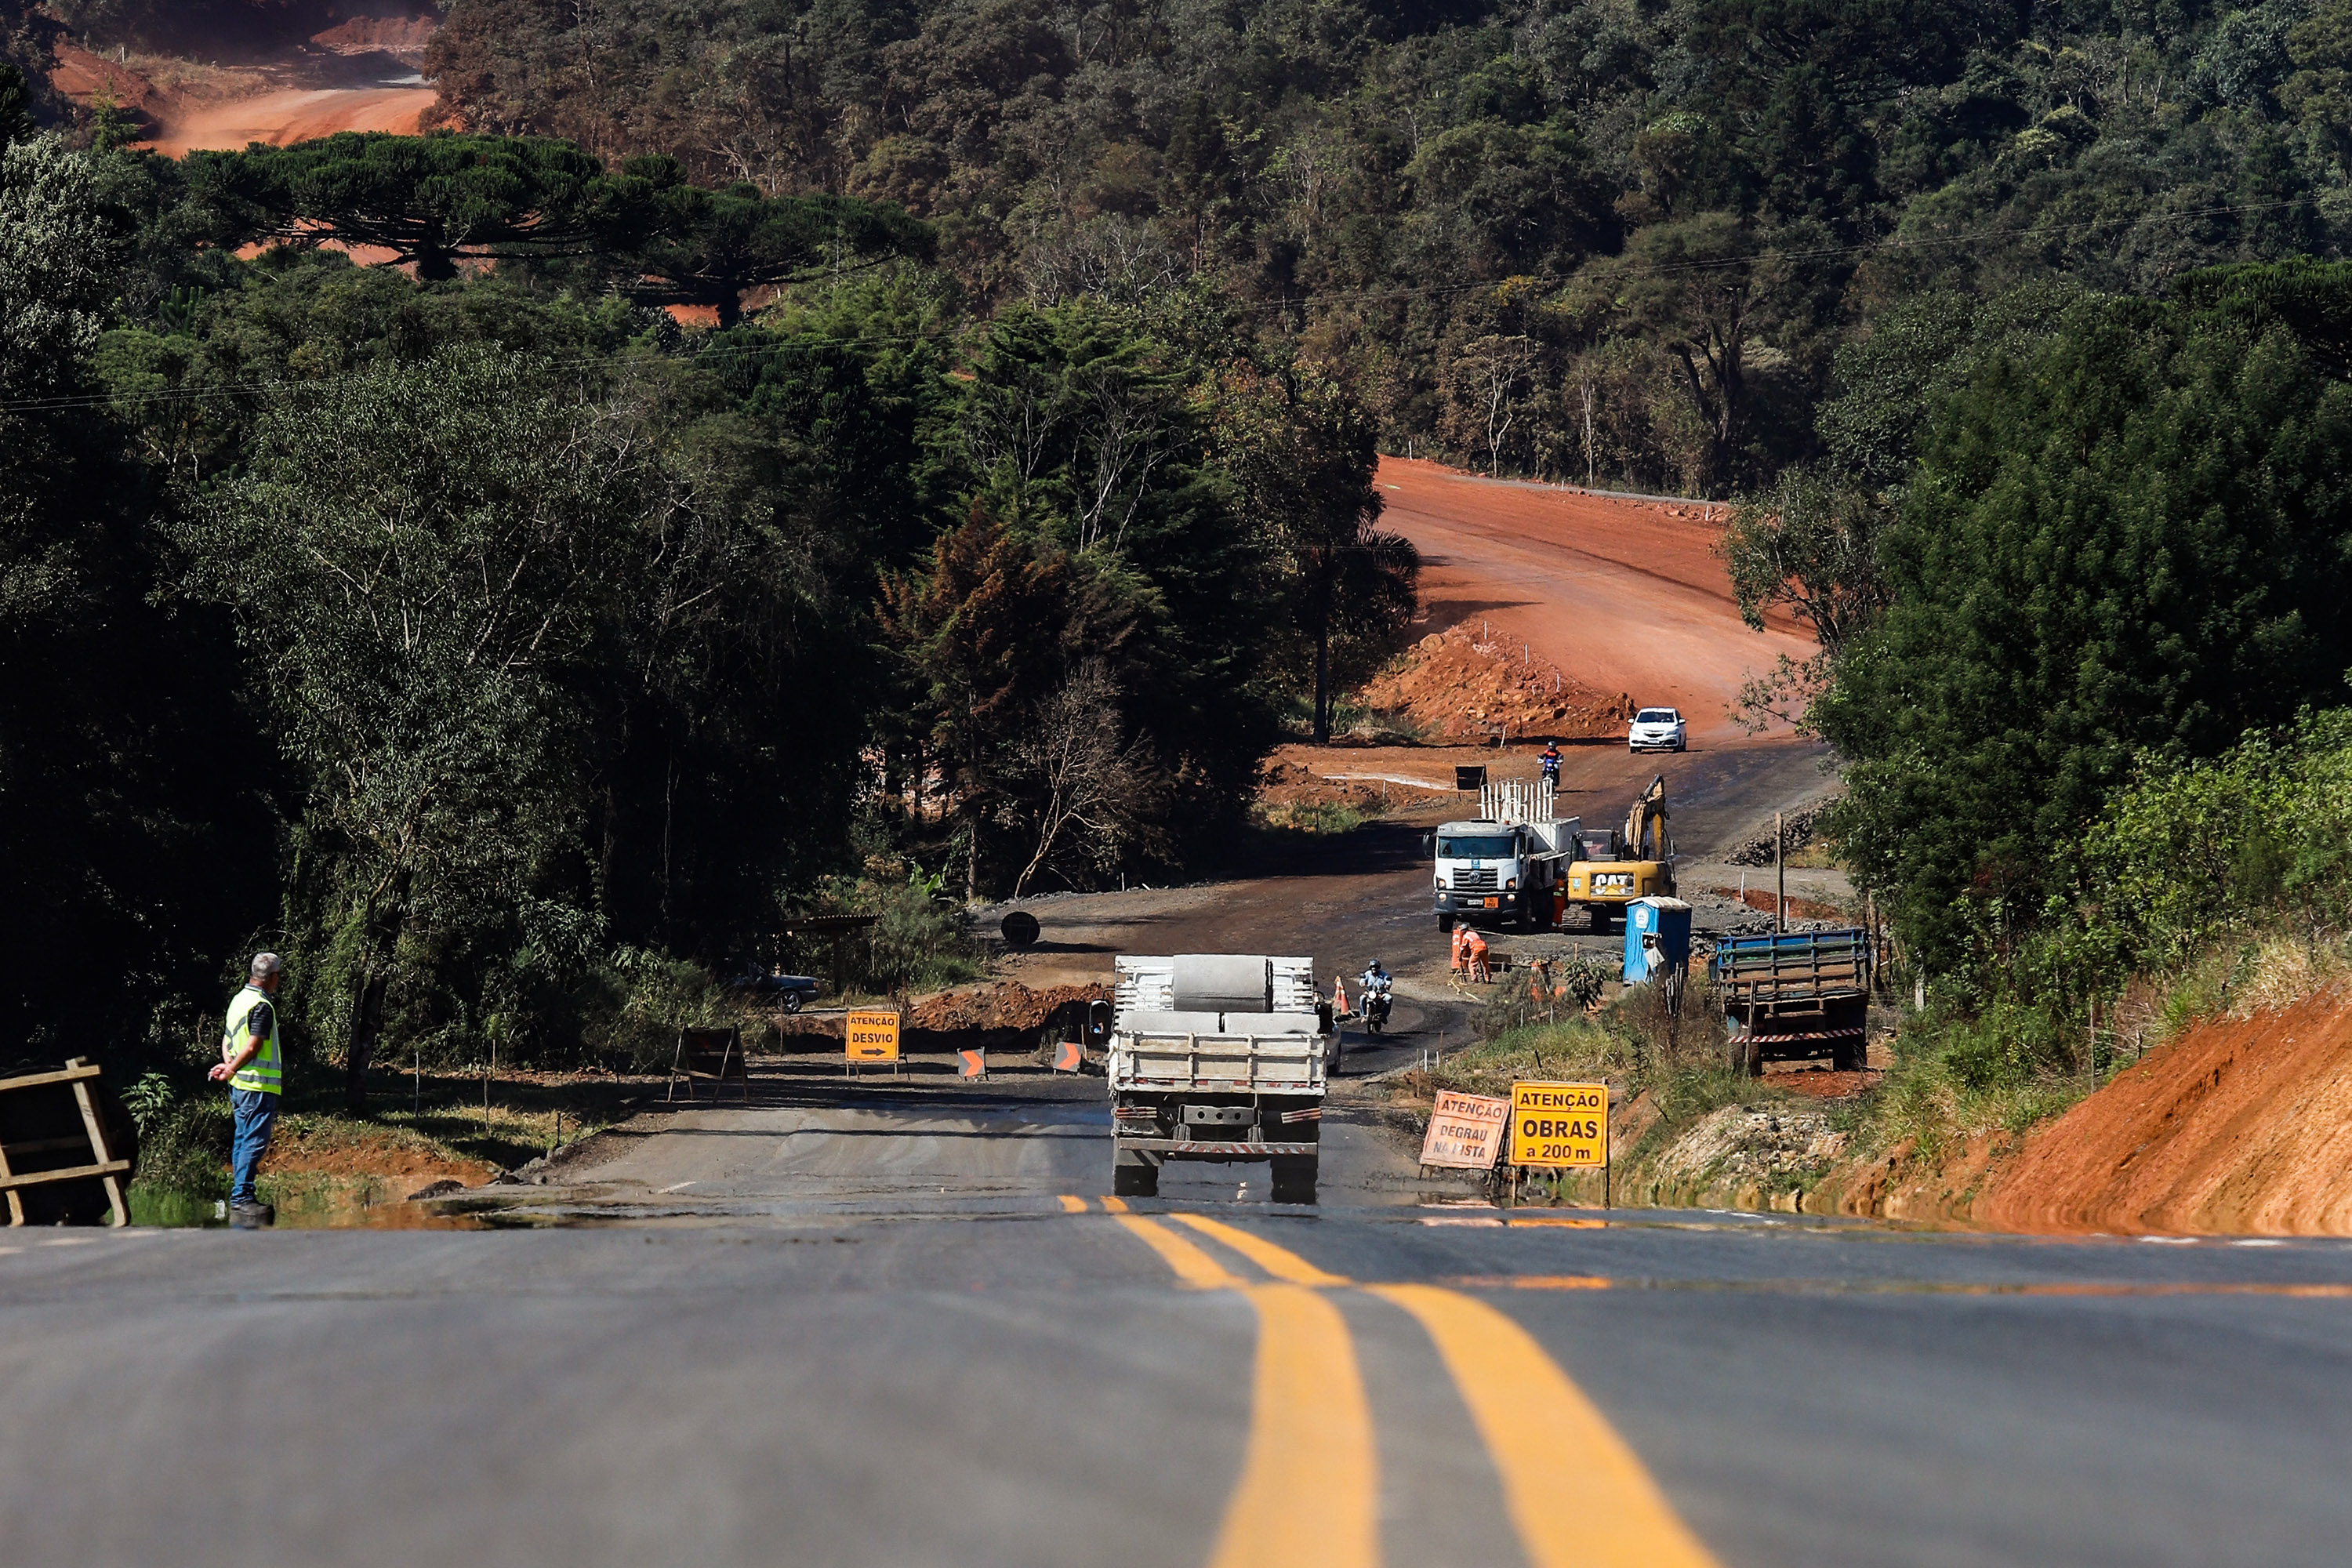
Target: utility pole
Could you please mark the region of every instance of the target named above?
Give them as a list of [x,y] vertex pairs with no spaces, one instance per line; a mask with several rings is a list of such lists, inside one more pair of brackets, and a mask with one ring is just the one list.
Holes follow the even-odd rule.
[[1782,813],[1775,812],[1775,835],[1776,840],[1775,858],[1777,883],[1775,932],[1786,931],[1785,834]]

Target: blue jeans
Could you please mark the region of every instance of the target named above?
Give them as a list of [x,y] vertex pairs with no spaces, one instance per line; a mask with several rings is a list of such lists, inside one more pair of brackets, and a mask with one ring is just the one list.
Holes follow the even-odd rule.
[[260,1160],[268,1144],[278,1112],[279,1095],[261,1091],[232,1088],[230,1094],[235,1118],[230,1203],[255,1202],[255,1175]]

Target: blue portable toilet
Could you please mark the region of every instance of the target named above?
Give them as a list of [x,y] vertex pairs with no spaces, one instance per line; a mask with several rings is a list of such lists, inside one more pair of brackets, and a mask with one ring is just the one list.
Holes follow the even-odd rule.
[[[1692,907],[1685,902],[1673,898],[1649,897],[1634,900],[1625,907],[1623,978],[1627,984],[1645,984],[1653,978],[1653,969],[1678,969],[1687,963],[1691,946]],[[1650,952],[1643,938],[1654,936],[1656,953]]]

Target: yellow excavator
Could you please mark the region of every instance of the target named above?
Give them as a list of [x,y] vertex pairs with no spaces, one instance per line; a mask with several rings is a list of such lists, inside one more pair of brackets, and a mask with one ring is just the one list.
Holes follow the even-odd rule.
[[1658,774],[1633,804],[1622,827],[1578,831],[1574,858],[1561,884],[1558,913],[1563,917],[1570,907],[1583,909],[1591,931],[1605,932],[1629,902],[1642,897],[1675,895],[1673,844],[1669,831],[1664,780]]

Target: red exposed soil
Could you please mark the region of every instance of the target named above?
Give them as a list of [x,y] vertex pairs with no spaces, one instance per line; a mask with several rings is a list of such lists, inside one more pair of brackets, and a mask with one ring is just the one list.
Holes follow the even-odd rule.
[[83,48],[60,41],[55,50],[56,66],[49,78],[57,90],[87,108],[103,97],[131,118],[149,123],[158,117],[158,96],[150,83],[136,72]]
[[344,131],[382,132],[413,135],[437,95],[432,88],[378,87],[361,89],[286,89],[229,102],[176,109],[163,114],[164,129],[150,145],[165,156],[177,157],[194,149],[239,149],[252,142],[285,145]]
[[1842,1071],[1822,1068],[1801,1068],[1796,1070],[1768,1072],[1767,1080],[1770,1086],[1809,1098],[1830,1100],[1843,1099],[1874,1086],[1884,1075],[1880,1071]]
[[386,1179],[404,1193],[440,1179],[457,1179],[475,1187],[496,1175],[496,1168],[484,1162],[446,1158],[426,1150],[386,1145],[381,1142],[332,1135],[316,1136],[281,1131],[266,1154],[261,1168],[264,1173],[297,1173],[337,1176],[373,1176]]
[[412,66],[421,67],[425,47],[437,30],[437,23],[428,16],[405,17],[355,17],[312,37],[311,42],[341,54],[386,53]]
[[1399,662],[1363,689],[1364,704],[1403,722],[1430,739],[1472,742],[1500,731],[1513,738],[1591,738],[1621,735],[1634,709],[1629,695],[1608,696],[1591,689],[1547,659],[1538,663],[1526,645],[1497,631],[1481,641],[1482,621],[1475,617],[1420,639]]
[[2294,1235],[2352,1234],[2352,997],[2332,990],[2275,1013],[2197,1024],[2176,1044],[2120,1075],[2061,1119],[2032,1134],[1974,1207],[1973,1217],[2001,1227],[2025,1230]]
[[1387,504],[1383,525],[1411,539],[1423,553],[1422,588],[1428,623],[1434,628],[1481,616],[1508,645],[1527,645],[1535,662],[1549,662],[1600,693],[1628,693],[1636,704],[1677,705],[1690,721],[1694,738],[1738,733],[1725,711],[1748,674],[1769,668],[1782,652],[1804,659],[1813,648],[1794,625],[1778,621],[1764,634],[1753,633],[1739,620],[1724,565],[1711,553],[1725,510],[1720,506],[1638,501],[1467,476],[1429,462],[1383,458],[1377,479]]
[[[1321,774],[1314,765],[1284,760],[1278,755],[1263,765],[1255,798],[1260,805],[1279,814],[1283,808],[1311,805],[1344,805],[1368,816],[1380,816],[1384,806],[1380,783],[1334,781]],[[1315,763],[1323,766],[1331,765],[1319,757]]]
[[[902,1018],[905,1048],[946,1049],[971,1037],[1010,1032],[1033,1032],[1043,1028],[1059,1009],[1072,1003],[1110,999],[1108,984],[1065,984],[1034,989],[1015,982],[1000,982],[940,992],[918,999],[906,1008]],[[839,1015],[780,1016],[773,1021],[782,1034],[794,1040],[812,1038],[839,1039],[845,1022]]]
[[[1708,889],[1708,892],[1767,914],[1774,913],[1778,900],[1772,888],[1750,886],[1744,894],[1736,887]],[[1841,921],[1850,917],[1834,905],[1790,894],[1786,901],[1788,918],[1811,921]],[[1768,868],[1759,876],[1768,881],[1771,873]]]

